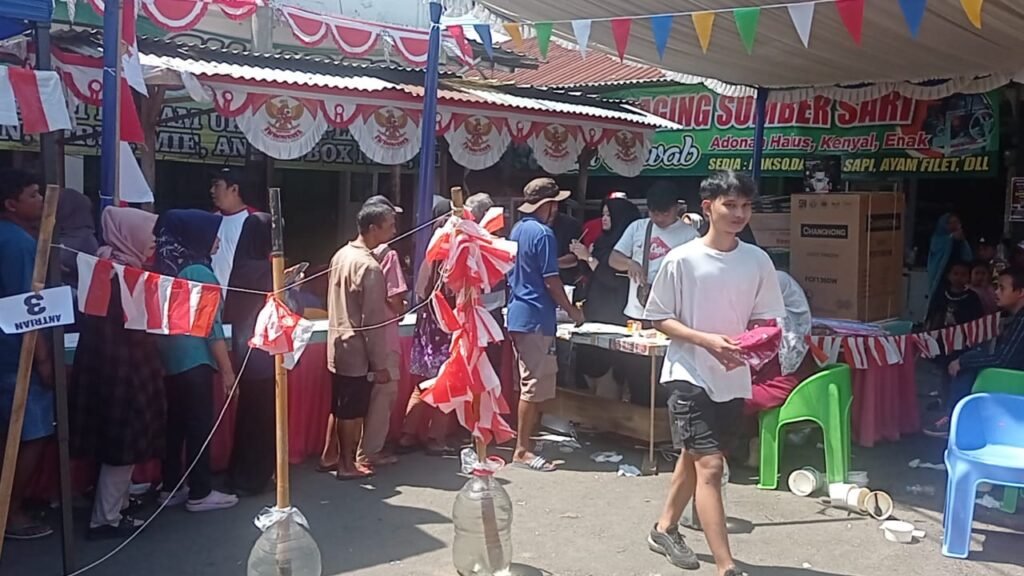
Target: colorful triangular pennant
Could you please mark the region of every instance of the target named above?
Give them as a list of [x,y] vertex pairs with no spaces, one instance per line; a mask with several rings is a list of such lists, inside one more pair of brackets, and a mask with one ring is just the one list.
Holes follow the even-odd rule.
[[493,40],[490,26],[486,24],[474,24],[474,29],[485,49],[488,59],[494,60]]
[[927,0],[898,0],[909,31],[913,38],[917,37],[927,4]]
[[691,17],[703,52],[706,54],[710,44],[715,17],[715,12],[698,12],[692,14]]
[[843,23],[854,42],[859,46],[862,40],[862,34],[865,0],[836,0],[835,4],[838,12]]
[[574,20],[571,24],[576,41],[582,57],[585,58],[592,25],[592,20]]
[[650,23],[655,44],[660,60],[663,60],[665,52],[671,32],[673,21],[673,15],[661,15],[650,18]]
[[448,25],[447,30],[455,41],[461,52],[463,57],[467,63],[472,63],[474,59],[474,56],[472,47],[467,39],[462,25]]
[[620,19],[615,19],[611,21],[611,25],[615,47],[620,58],[620,62],[624,60],[624,56],[628,45],[632,22],[631,18],[624,18]]
[[786,7],[788,11],[791,19],[805,48],[809,48],[809,43],[815,7],[815,3],[805,3],[801,4],[791,4]]
[[553,26],[551,22],[541,22],[534,25],[536,33],[539,53],[542,59],[546,59],[548,54]]
[[518,23],[507,23],[502,26],[506,32],[514,42],[517,49],[522,50],[523,48],[523,39],[521,27]]
[[740,37],[748,53],[752,54],[754,43],[756,36],[761,8],[757,7],[751,7],[749,8],[740,8],[733,11],[734,20]]
[[984,0],[960,0],[962,6],[969,20],[976,28],[981,29],[982,27],[982,18],[981,14]]

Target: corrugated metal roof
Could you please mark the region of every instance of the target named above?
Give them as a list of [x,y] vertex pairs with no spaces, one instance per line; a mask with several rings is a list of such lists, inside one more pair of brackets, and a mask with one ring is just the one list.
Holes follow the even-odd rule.
[[[654,67],[619,61],[617,57],[593,49],[588,50],[585,59],[577,49],[567,47],[555,39],[551,40],[546,61],[542,62],[536,70],[521,69],[510,73],[496,70],[490,71],[486,69],[486,63],[481,62],[477,72],[485,75],[489,79],[514,83],[522,85],[561,87],[579,86],[627,84],[666,81],[665,72]],[[522,53],[540,60],[540,53],[536,39],[523,39]],[[520,50],[513,42],[504,44],[505,48]]]

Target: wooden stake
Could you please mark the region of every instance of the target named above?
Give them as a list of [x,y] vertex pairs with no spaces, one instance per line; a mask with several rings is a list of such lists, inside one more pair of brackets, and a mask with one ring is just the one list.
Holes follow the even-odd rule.
[[[284,509],[291,507],[290,498],[288,416],[288,403],[287,372],[285,368],[283,355],[275,355],[276,395],[276,445],[277,463],[276,468],[277,508]],[[283,224],[281,209],[279,188],[269,188],[269,208],[272,219],[272,246],[271,253],[273,272],[273,285],[277,298],[284,298],[280,291],[284,286]]]
[[[11,413],[2,470],[0,474],[0,528],[6,529],[11,504],[10,500],[21,440],[23,424],[31,373],[39,331],[33,331],[23,334]],[[43,215],[36,250],[31,289],[36,293],[44,289],[57,206],[59,201],[60,189],[55,185],[48,185],[45,198]],[[0,537],[0,556],[2,556],[4,539]],[[62,356],[63,349],[54,353]]]

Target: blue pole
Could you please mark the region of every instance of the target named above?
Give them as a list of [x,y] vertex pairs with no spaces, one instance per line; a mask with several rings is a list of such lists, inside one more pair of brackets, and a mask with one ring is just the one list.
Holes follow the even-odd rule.
[[[440,51],[440,20],[443,9],[439,0],[430,0],[429,7],[431,24],[430,29],[428,59],[425,70],[423,103],[421,125],[421,150],[419,155],[418,190],[415,203],[416,225],[420,225],[431,220],[435,187],[434,180],[434,171],[436,143],[436,122],[438,75]],[[418,232],[415,238],[414,266],[413,275],[417,274],[423,261],[432,230],[428,227]]]
[[101,210],[112,205],[116,195],[118,172],[119,132],[119,104],[120,96],[119,89],[120,83],[119,74],[120,64],[121,0],[106,0],[103,18],[103,82],[102,105],[101,146],[101,185],[100,190]]
[[754,145],[752,163],[752,178],[758,186],[760,185],[761,169],[764,141],[764,134],[766,111],[766,107],[768,96],[768,89],[764,88],[758,88],[756,93],[755,112],[755,122]]

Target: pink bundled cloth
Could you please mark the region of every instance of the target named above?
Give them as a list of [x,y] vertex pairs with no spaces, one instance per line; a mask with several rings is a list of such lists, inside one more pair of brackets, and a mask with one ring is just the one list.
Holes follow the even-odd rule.
[[753,371],[757,371],[778,355],[783,330],[775,326],[761,326],[750,329],[732,339],[743,349],[744,359]]

